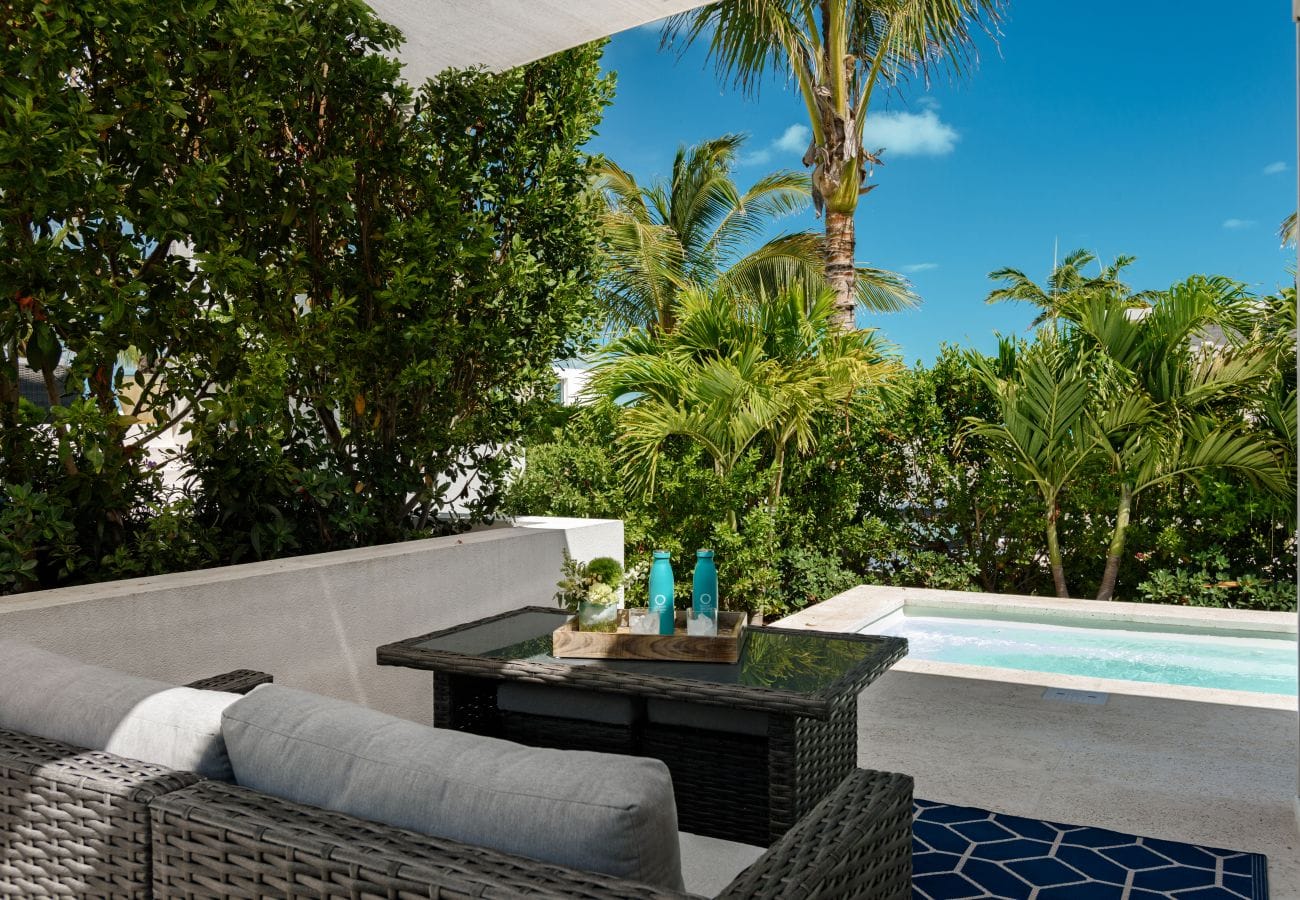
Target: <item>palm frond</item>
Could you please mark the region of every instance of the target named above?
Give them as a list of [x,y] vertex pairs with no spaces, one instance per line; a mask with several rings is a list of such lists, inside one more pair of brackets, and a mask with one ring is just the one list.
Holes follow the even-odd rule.
[[859,306],[870,312],[881,313],[896,312],[918,307],[922,301],[915,292],[911,283],[902,275],[882,269],[859,265],[856,270],[855,292]]
[[1293,212],[1284,219],[1279,227],[1278,235],[1283,247],[1295,246],[1297,242],[1297,236],[1300,231],[1297,225],[1297,213]]
[[887,37],[890,81],[895,82],[910,74],[919,74],[928,81],[939,72],[947,72],[952,78],[961,77],[977,59],[974,41],[977,33],[994,36],[1006,4],[1000,0],[903,0],[895,4],[859,2],[852,6],[880,9],[889,7]]
[[787,3],[780,0],[727,0],[710,4],[699,9],[674,15],[665,24],[662,41],[666,47],[676,47],[681,53],[698,39],[705,38],[709,44],[709,53],[721,78],[752,95],[769,75],[786,71],[787,64],[804,67],[810,77],[814,73],[819,47],[810,1],[802,0]]
[[672,332],[637,329],[610,344],[593,369],[592,392],[625,403],[620,446],[630,487],[652,491],[658,457],[669,437],[682,436],[696,443],[712,457],[719,474],[728,472],[760,442],[773,448],[791,443],[797,450],[807,450],[815,444],[817,416],[885,383],[900,366],[872,332],[842,333],[834,324],[834,297],[823,282],[810,296],[799,285],[788,285],[776,294],[749,297],[720,286],[692,286],[680,292],[675,309],[678,325]]

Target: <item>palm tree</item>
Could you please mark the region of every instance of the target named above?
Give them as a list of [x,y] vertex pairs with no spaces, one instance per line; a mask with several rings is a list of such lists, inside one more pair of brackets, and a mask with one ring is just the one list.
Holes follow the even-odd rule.
[[[690,287],[680,294],[675,313],[678,324],[674,331],[636,329],[612,344],[593,372],[592,391],[613,399],[625,398],[627,404],[621,416],[618,450],[624,456],[624,472],[632,488],[653,492],[658,463],[667,441],[678,435],[700,445],[712,460],[715,473],[724,480],[750,451],[763,445],[772,455],[772,477],[766,502],[775,506],[780,500],[786,455],[790,447],[806,452],[816,444],[821,415],[840,409],[862,391],[882,384],[898,367],[871,331],[844,333],[833,324],[834,296],[825,285],[811,298],[798,285],[788,286],[779,296],[747,298],[716,285],[711,288]],[[734,508],[727,518],[734,529],[737,519]]]
[[[630,172],[607,160],[599,170],[598,188],[606,200],[602,233],[604,248],[609,264],[602,291],[607,320],[615,328],[646,327],[671,331],[678,297],[686,289],[716,284],[744,295],[776,294],[787,284],[800,283],[808,296],[815,295],[823,279],[822,237],[812,232],[799,232],[778,236],[749,251],[778,217],[805,209],[809,201],[808,176],[792,171],[777,171],[761,178],[747,190],[740,190],[732,175],[744,136],[727,135],[677,150],[670,178],[643,187]],[[893,273],[863,267],[859,274],[858,300],[869,308],[885,312],[915,305],[916,299],[905,279]]]
[[938,67],[960,75],[971,58],[974,33],[979,27],[987,31],[998,19],[1005,0],[724,0],[671,18],[665,32],[665,42],[688,45],[704,35],[720,74],[752,92],[774,71],[787,70],[797,84],[811,124],[811,140],[802,162],[812,169],[812,198],[818,214],[825,213],[825,277],[836,293],[836,321],[842,328],[853,329],[857,298],[854,216],[860,196],[873,189],[866,181],[875,165],[881,164],[881,149],[870,153],[863,147],[863,133],[876,87],[896,87],[910,74],[929,74]]
[[[1095,442],[1117,480],[1119,493],[1114,526],[1097,600],[1112,600],[1134,500],[1146,490],[1174,479],[1212,469],[1233,469],[1272,489],[1286,492],[1289,484],[1277,445],[1239,413],[1252,399],[1263,396],[1277,357],[1266,341],[1243,340],[1256,307],[1240,285],[1225,278],[1196,276],[1159,294],[1146,315],[1136,316],[1103,296],[1095,296],[1069,311],[1076,342],[1096,351],[1100,413],[1089,424]],[[1194,350],[1192,339],[1221,334],[1222,346],[1207,340]]]
[[1066,345],[1053,329],[1041,329],[1034,344],[1026,346],[1015,340],[1001,339],[996,361],[972,353],[972,365],[994,396],[1000,414],[994,419],[969,418],[967,432],[987,439],[989,453],[1007,469],[1037,487],[1043,504],[1043,521],[1050,568],[1057,597],[1069,597],[1058,536],[1061,494],[1074,476],[1095,458],[1097,451],[1087,432],[1094,395],[1093,379],[1089,376],[1087,362]]
[[1097,276],[1088,276],[1083,269],[1099,260],[1091,251],[1079,249],[1067,254],[1061,263],[1054,266],[1044,285],[1040,286],[1020,269],[1008,267],[992,271],[988,277],[1004,284],[987,294],[986,303],[1013,301],[1031,303],[1041,310],[1031,324],[1034,330],[1045,324],[1055,327],[1063,316],[1068,317],[1070,308],[1084,302],[1090,297],[1101,295],[1124,308],[1141,308],[1147,306],[1154,295],[1150,292],[1133,293],[1120,277],[1124,269],[1137,260],[1134,256],[1120,255],[1110,266],[1101,266]]
[[1274,365],[1269,383],[1256,411],[1261,422],[1270,429],[1270,433],[1287,455],[1286,469],[1292,472],[1296,469],[1297,429],[1296,394],[1297,372],[1294,364],[1296,357],[1296,288],[1288,285],[1276,294],[1262,298],[1261,308],[1253,320],[1254,328],[1246,341],[1252,345],[1263,345],[1274,357]]

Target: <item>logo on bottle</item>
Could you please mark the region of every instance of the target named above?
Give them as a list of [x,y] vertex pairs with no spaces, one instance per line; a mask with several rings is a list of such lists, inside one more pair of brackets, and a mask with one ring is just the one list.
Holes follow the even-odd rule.
[[707,593],[701,593],[698,598],[700,610],[703,611],[709,611],[715,608],[716,604],[716,601],[714,597]]
[[663,594],[656,594],[653,599],[652,603],[652,607],[662,609],[668,605],[667,597]]

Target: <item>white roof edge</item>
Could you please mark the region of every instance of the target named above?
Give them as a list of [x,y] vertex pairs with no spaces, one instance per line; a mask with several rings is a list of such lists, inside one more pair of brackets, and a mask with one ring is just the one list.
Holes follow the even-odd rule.
[[462,68],[481,65],[495,71],[504,70],[683,11],[706,5],[705,0],[431,0],[368,0],[379,17],[400,29],[406,39],[399,52],[407,81],[416,86],[448,67]]

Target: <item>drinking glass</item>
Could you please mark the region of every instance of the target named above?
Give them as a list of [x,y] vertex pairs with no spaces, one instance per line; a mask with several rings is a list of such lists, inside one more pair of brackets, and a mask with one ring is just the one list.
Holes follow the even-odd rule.
[[629,631],[634,634],[659,634],[659,612],[642,609],[629,610]]
[[717,632],[717,620],[715,615],[689,610],[687,614],[687,634],[691,636],[715,636]]

